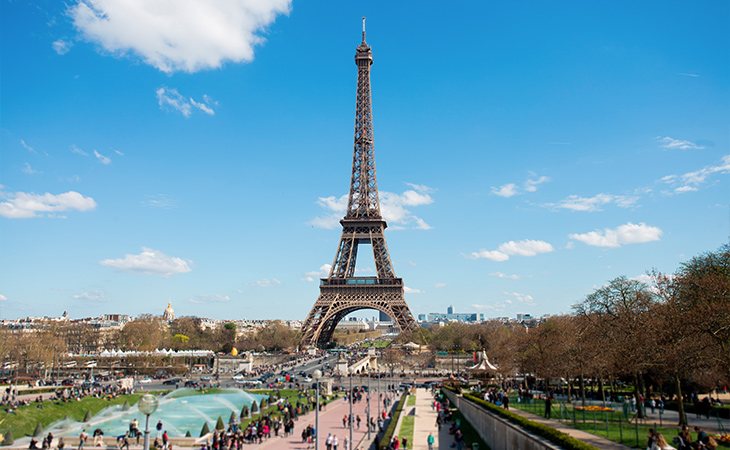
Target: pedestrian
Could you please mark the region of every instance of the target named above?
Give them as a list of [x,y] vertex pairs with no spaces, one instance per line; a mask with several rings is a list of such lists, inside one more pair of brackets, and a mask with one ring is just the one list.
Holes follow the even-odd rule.
[[407,446],[408,442],[407,437],[405,437],[405,436],[401,438],[401,445],[403,449],[403,450],[407,450],[408,447]]
[[545,400],[544,418],[549,419],[551,418],[551,410],[553,398],[552,399],[552,394],[548,394],[547,398]]
[[82,430],[79,436],[79,443],[78,450],[82,450],[83,449],[85,444],[88,439],[89,435],[87,434],[85,429],[82,429]]
[[361,421],[361,418],[358,414],[356,417],[356,427],[359,431],[360,427]]
[[60,450],[64,450],[65,444],[63,437],[59,437],[57,445],[57,448]]
[[325,443],[326,447],[326,450],[332,450],[333,437],[331,433],[328,433]]
[[332,450],[337,450],[338,446],[338,440],[337,436],[335,436],[333,437],[332,446]]
[[161,437],[163,426],[162,420],[158,420],[158,422],[156,425],[156,437]]
[[433,446],[435,441],[435,439],[432,433],[429,433],[427,440],[428,450],[433,450]]

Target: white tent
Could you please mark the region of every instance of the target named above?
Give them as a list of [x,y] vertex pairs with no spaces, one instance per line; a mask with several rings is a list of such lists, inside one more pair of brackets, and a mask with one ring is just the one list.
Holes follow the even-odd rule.
[[488,359],[487,354],[486,356],[486,351],[482,350],[479,354],[479,358],[480,362],[474,366],[470,367],[469,370],[479,370],[492,371],[496,371],[499,369],[491,363]]

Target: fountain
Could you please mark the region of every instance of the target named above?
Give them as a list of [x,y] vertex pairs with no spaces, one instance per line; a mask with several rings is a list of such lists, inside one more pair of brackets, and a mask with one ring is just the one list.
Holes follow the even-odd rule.
[[[158,410],[150,417],[150,425],[152,429],[160,418],[170,437],[184,437],[186,432],[190,431],[195,437],[205,422],[212,430],[219,416],[226,418],[230,416],[231,412],[238,413],[244,405],[249,407],[254,400],[258,402],[267,395],[252,394],[239,389],[225,389],[216,393],[204,394],[192,389],[178,389],[160,398]],[[83,423],[68,419],[58,421],[50,425],[45,432],[51,432],[56,436],[77,437],[83,428],[89,433],[98,428],[102,429],[106,436],[118,436],[124,434],[129,428],[129,424],[133,418],[137,418],[142,428],[144,424],[144,416],[138,409],[136,405],[126,410],[120,404],[106,408],[92,417],[90,421]]]

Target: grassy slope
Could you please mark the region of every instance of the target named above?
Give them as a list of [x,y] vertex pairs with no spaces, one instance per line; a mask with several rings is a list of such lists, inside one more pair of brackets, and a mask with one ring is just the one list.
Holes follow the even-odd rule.
[[18,408],[15,413],[11,414],[0,412],[0,433],[5,434],[12,429],[14,438],[18,438],[31,435],[39,422],[45,428],[50,424],[67,416],[81,422],[88,411],[93,416],[106,407],[123,404],[127,400],[130,404],[135,404],[142,394],[120,396],[110,400],[91,397],[85,398],[81,400],[64,403],[43,402],[43,408],[38,408],[36,404],[32,404]]

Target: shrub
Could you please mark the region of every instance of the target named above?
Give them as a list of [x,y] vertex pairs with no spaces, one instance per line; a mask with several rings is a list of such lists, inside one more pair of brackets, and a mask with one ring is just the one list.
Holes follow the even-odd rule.
[[221,416],[219,416],[217,420],[215,428],[217,429],[215,430],[225,430],[225,425]]
[[521,427],[558,445],[566,450],[595,450],[596,448],[572,437],[547,425],[530,420],[524,417],[486,401],[472,394],[464,394],[464,398],[478,405],[484,409],[506,419],[510,422]]
[[244,405],[242,408],[240,415],[240,417],[241,419],[249,417],[250,412],[248,407]]
[[388,448],[394,434],[397,425],[398,419],[405,405],[407,395],[405,392],[398,401],[395,407],[394,413],[392,415],[389,423],[383,434],[383,435],[378,443],[378,449],[384,448]]
[[201,429],[200,436],[198,437],[202,437],[210,433],[210,430],[208,425],[206,421]]
[[259,408],[256,402],[257,401],[253,401],[250,409],[252,413],[254,413],[258,412]]

